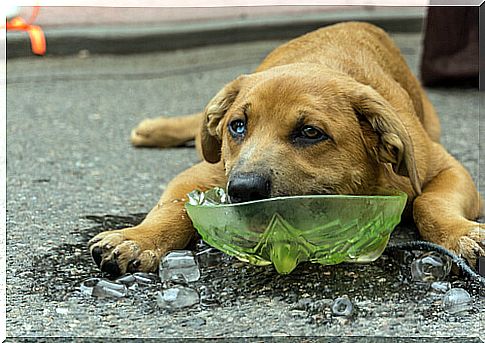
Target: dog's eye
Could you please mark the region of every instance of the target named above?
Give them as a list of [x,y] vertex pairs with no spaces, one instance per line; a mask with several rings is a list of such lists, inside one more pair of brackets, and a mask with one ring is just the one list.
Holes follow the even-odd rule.
[[240,119],[236,119],[236,120],[231,121],[228,126],[229,130],[231,134],[234,138],[239,138],[245,134],[246,132],[246,125],[245,121]]
[[303,136],[309,139],[316,139],[320,138],[323,134],[322,132],[314,127],[307,125],[301,129],[302,136]]
[[330,138],[320,129],[316,127],[309,125],[304,125],[292,135],[292,139],[295,144],[300,145],[308,145],[316,143]]

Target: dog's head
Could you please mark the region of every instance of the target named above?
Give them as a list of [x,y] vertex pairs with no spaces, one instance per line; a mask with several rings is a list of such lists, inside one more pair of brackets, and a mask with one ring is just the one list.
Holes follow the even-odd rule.
[[414,157],[412,143],[404,126],[388,102],[374,90],[343,75],[317,66],[290,65],[240,77],[227,85],[212,99],[206,108],[201,137],[203,155],[208,162],[215,163],[222,159],[228,178],[227,190],[232,202],[238,202],[285,195],[324,194],[363,194],[375,187],[381,163],[390,163],[395,173],[409,177],[415,191],[420,192]]

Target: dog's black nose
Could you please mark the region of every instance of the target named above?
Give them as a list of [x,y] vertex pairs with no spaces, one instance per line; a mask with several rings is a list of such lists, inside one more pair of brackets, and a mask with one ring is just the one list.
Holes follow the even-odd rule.
[[228,185],[228,195],[231,203],[237,203],[268,198],[271,192],[271,181],[269,177],[260,174],[252,173],[242,173],[231,176]]

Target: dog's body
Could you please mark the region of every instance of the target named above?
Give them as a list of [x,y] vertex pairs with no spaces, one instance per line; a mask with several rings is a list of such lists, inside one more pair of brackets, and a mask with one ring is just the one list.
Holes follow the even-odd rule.
[[142,122],[132,133],[133,145],[167,147],[179,145],[194,139],[205,160],[177,176],[168,186],[159,202],[142,223],[136,227],[101,233],[90,242],[92,256],[102,270],[115,275],[129,271],[155,271],[162,255],[170,250],[184,248],[195,233],[184,209],[185,195],[194,189],[207,189],[215,186],[226,187],[233,202],[283,195],[314,194],[371,194],[376,187],[397,188],[407,193],[414,220],[422,237],[454,251],[474,263],[478,256],[483,256],[484,225],[473,221],[481,214],[481,199],[469,174],[439,143],[440,129],[438,118],[429,100],[392,41],[381,29],[365,23],[342,23],[313,32],[291,41],[273,51],[253,74],[241,76],[224,87],[210,102],[203,113],[177,118],[159,118]]

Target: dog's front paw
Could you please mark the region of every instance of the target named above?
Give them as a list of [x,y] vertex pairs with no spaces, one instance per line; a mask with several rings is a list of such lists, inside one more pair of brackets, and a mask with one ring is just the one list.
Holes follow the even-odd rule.
[[88,244],[92,258],[102,271],[110,274],[116,276],[129,272],[131,273],[139,271],[146,272],[152,272],[156,271],[163,251],[155,246],[149,239],[145,239],[139,229],[130,228],[128,229],[117,230],[102,232],[89,241]]
[[459,237],[454,245],[451,250],[453,250],[460,256],[464,258],[468,261],[471,266],[476,267],[477,259],[482,256],[485,256],[485,225],[476,223],[468,232],[466,235]]

